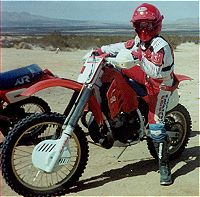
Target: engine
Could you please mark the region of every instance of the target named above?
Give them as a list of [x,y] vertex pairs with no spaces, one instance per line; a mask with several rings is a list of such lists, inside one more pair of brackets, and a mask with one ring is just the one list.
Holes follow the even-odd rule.
[[138,131],[140,128],[140,123],[137,112],[136,111],[129,113],[125,113],[121,112],[117,117],[110,121],[111,126],[113,131],[113,136],[114,140],[119,140],[119,141],[124,143],[131,142],[137,139],[138,139],[139,135]]
[[[101,88],[100,92],[102,101],[101,102],[101,106],[103,110],[103,112],[108,119],[112,132],[113,133],[109,132],[109,130],[105,124],[103,127],[99,128],[99,126],[96,122],[94,118],[88,126],[88,130],[91,138],[95,143],[100,143],[103,147],[107,148],[111,148],[113,143],[113,141],[117,141],[117,140],[123,143],[129,143],[138,139],[139,138],[140,120],[136,111],[133,111],[129,113],[120,112],[114,119],[109,119],[110,116],[109,109],[107,101],[106,93],[111,85],[108,83],[104,83]],[[139,103],[138,109],[139,108],[145,120],[147,120],[148,108],[146,104],[141,98],[138,99]]]

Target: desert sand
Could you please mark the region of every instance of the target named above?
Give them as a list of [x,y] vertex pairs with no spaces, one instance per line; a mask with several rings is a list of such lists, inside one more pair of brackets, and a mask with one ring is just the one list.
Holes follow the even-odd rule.
[[[147,149],[146,142],[142,142],[136,145],[127,148],[127,149],[118,161],[117,158],[123,148],[115,147],[109,150],[103,149],[94,145],[90,144],[90,155],[87,167],[81,179],[83,185],[79,188],[66,195],[67,196],[199,196],[199,119],[199,46],[191,43],[187,43],[179,45],[175,51],[175,73],[184,74],[193,78],[193,81],[186,81],[182,83],[179,90],[181,93],[180,103],[186,107],[190,113],[192,118],[192,133],[191,138],[186,149],[183,153],[180,159],[172,162],[172,174],[174,181],[172,185],[165,187],[159,185],[159,175],[157,165]],[[39,49],[30,50],[9,48],[11,49],[2,48],[2,59],[3,71],[5,71],[34,63],[36,63],[43,68],[47,68],[59,76],[67,78],[76,79],[82,66],[81,58],[86,54],[87,50],[77,50],[69,52],[65,52],[59,51],[59,53],[52,52]],[[53,111],[62,113],[71,93],[63,88],[55,88],[43,91],[36,94],[48,102]],[[1,192],[2,196],[19,196],[7,186],[2,177],[0,177],[2,179]]]

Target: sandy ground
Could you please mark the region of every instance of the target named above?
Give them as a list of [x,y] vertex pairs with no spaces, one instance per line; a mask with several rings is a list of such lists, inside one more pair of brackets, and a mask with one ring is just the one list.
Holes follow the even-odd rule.
[[[90,155],[88,164],[82,177],[83,185],[76,190],[71,192],[68,196],[199,196],[199,108],[199,45],[186,43],[179,46],[175,51],[175,55],[176,73],[185,74],[193,78],[193,81],[186,81],[181,84],[180,91],[182,94],[180,101],[187,108],[191,115],[193,123],[193,132],[191,138],[187,147],[180,159],[172,162],[172,173],[174,182],[171,186],[163,187],[159,185],[159,176],[156,163],[147,150],[146,142],[142,142],[134,146],[128,148],[118,161],[116,158],[123,149],[118,147],[107,150],[101,148],[90,144]],[[81,58],[87,51],[78,50],[73,52],[61,52],[57,53],[37,49],[33,50],[2,49],[2,59],[3,71],[5,71],[34,63],[36,63],[43,68],[48,68],[60,77],[64,77],[76,79],[82,65]],[[49,89],[38,94],[48,102],[52,109],[52,111],[56,111],[62,113],[67,103],[66,99],[71,93],[62,88]],[[1,190],[2,196],[19,196],[14,192],[5,184],[1,176],[2,184]]]

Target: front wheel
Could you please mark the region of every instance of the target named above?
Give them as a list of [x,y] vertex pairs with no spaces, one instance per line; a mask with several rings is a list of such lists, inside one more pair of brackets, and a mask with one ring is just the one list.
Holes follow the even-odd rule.
[[[176,107],[166,113],[165,123],[165,127],[167,131],[176,132],[178,133],[178,135],[173,137],[169,138],[170,142],[169,143],[169,159],[173,160],[176,159],[181,156],[182,153],[185,149],[188,143],[189,139],[192,129],[192,123],[190,115],[186,108],[183,105],[179,104]],[[148,148],[152,156],[157,159],[158,157],[152,141],[149,137],[147,140],[147,142]]]
[[[60,138],[62,125],[66,116],[55,113],[50,114],[41,114],[33,115],[24,119],[15,125],[15,127],[10,131],[5,140],[3,144],[2,151],[2,156],[1,160],[2,164],[2,173],[4,178],[6,182],[13,190],[19,194],[27,197],[32,196],[40,196],[44,197],[49,196],[59,196],[67,193],[67,190],[77,182],[83,173],[86,166],[89,154],[89,150],[87,140],[85,135],[82,129],[78,125],[75,129],[69,141],[68,147],[71,153],[70,159],[67,164],[61,165],[52,172],[51,173],[47,173],[33,166],[32,161],[32,152],[35,146],[42,141],[46,139],[56,139]],[[44,132],[35,139],[31,141],[24,142],[23,138],[26,133],[30,133],[33,129],[38,129],[38,127],[45,127]]]

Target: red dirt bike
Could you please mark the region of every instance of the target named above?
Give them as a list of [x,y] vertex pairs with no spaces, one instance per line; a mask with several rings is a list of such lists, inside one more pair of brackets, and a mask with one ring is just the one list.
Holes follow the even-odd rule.
[[42,99],[38,97],[34,96],[29,97],[20,95],[24,91],[35,83],[48,79],[54,78],[54,75],[48,70],[42,70],[36,63],[31,65],[12,70],[5,72],[0,73],[0,130],[3,135],[6,136],[8,132],[10,127],[13,127],[14,123],[23,118],[33,113],[39,113],[43,112],[48,113],[51,111],[47,103]]
[[[74,93],[65,111],[65,115],[56,113],[31,115],[19,122],[9,133],[3,145],[1,163],[2,161],[2,173],[8,185],[20,195],[31,196],[55,196],[64,194],[70,192],[70,187],[74,186],[81,176],[87,164],[89,153],[88,141],[86,134],[78,124],[80,118],[87,128],[93,143],[107,149],[116,145],[125,147],[136,144],[143,140],[147,140],[148,148],[153,157],[157,158],[153,143],[149,136],[148,121],[148,98],[145,88],[133,80],[122,74],[116,66],[114,62],[120,62],[118,58],[109,58],[105,55],[97,56],[89,55],[83,66],[77,81],[57,78],[39,82],[26,90],[23,95],[29,96],[40,90],[54,86],[60,86],[74,90]],[[191,80],[191,78],[181,75],[176,75],[177,81],[176,85],[170,99],[165,121],[165,125],[170,141],[170,158],[174,159],[181,155],[189,140],[191,129],[191,120],[190,115],[186,108],[179,103],[179,97],[177,89],[179,82],[183,80]],[[45,130],[38,137],[32,140],[23,141],[25,134],[33,131],[45,126]],[[135,62],[127,59],[127,63],[133,64]]]

